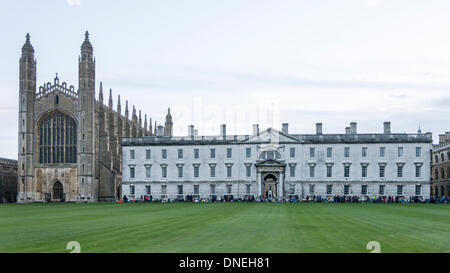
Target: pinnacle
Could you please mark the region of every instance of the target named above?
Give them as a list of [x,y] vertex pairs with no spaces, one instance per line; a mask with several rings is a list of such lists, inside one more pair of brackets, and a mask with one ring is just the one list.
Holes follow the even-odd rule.
[[27,53],[35,54],[34,53],[34,49],[32,45],[31,44],[30,39],[30,35],[28,32],[26,35],[26,39],[25,43],[22,48],[22,54]]
[[88,51],[93,51],[93,48],[89,40],[89,34],[87,30],[85,33],[85,39],[81,46],[81,50],[83,51],[87,50]]

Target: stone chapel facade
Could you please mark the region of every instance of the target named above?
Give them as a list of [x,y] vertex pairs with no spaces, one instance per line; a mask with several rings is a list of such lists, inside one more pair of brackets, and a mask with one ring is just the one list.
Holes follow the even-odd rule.
[[[18,173],[17,202],[42,202],[57,201],[90,202],[114,201],[121,197],[122,165],[122,150],[121,143],[122,137],[139,137],[156,135],[157,122],[153,131],[151,118],[148,127],[146,114],[142,121],[141,111],[137,114],[134,105],[130,119],[127,101],[124,115],[121,114],[121,103],[119,95],[116,108],[113,107],[112,90],[109,91],[108,106],[103,103],[103,89],[101,81],[97,100],[95,96],[95,62],[92,45],[89,40],[89,33],[86,32],[79,59],[79,78],[78,89],[59,80],[58,74],[53,81],[36,88],[36,62],[34,49],[27,34],[20,61],[19,111],[18,138]],[[160,124],[165,135],[171,136],[173,124],[169,109],[164,127]]]

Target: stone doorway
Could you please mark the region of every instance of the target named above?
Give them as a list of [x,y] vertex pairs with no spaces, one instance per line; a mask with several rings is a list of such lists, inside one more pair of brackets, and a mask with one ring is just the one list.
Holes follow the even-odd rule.
[[117,188],[117,197],[116,195],[118,201],[119,200],[122,198],[121,193],[121,188],[120,184]]
[[52,188],[52,201],[59,201],[63,202],[64,200],[64,189],[63,184],[59,181],[55,181]]
[[264,198],[273,199],[278,197],[277,192],[277,186],[278,182],[277,181],[277,177],[273,174],[269,174],[265,176],[264,175],[263,186],[263,194]]

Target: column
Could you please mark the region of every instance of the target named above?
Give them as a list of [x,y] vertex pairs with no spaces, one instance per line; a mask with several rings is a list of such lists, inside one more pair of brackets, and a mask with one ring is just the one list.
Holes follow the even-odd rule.
[[278,198],[282,198],[284,195],[284,175],[281,171],[280,173],[280,177],[278,192]]
[[256,198],[258,199],[261,194],[261,174],[258,170],[257,173],[257,194]]

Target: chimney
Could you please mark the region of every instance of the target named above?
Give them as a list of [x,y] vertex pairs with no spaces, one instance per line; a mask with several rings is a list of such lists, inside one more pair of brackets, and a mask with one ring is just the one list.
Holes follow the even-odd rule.
[[446,134],[447,143],[450,143],[450,132],[446,132],[445,134]]
[[157,128],[157,136],[163,136],[164,134],[164,127],[162,125],[158,125]]
[[188,137],[193,138],[194,134],[194,125],[189,125],[188,128]]
[[350,125],[350,134],[357,134],[357,123],[355,122],[351,122]]
[[253,135],[259,135],[259,125],[258,124],[254,124],[253,127]]
[[350,127],[346,127],[345,130],[345,134],[349,135],[350,133]]
[[322,135],[323,131],[322,133],[322,123],[316,123],[316,134],[318,135]]
[[439,137],[439,145],[444,145],[446,141],[446,135],[444,134],[440,134]]
[[284,134],[288,134],[288,132],[289,124],[287,123],[283,123],[282,126],[282,131]]
[[220,127],[220,136],[222,136],[225,141],[226,137],[226,124],[222,124]]
[[385,122],[384,123],[384,134],[391,134],[391,122],[387,121]]

